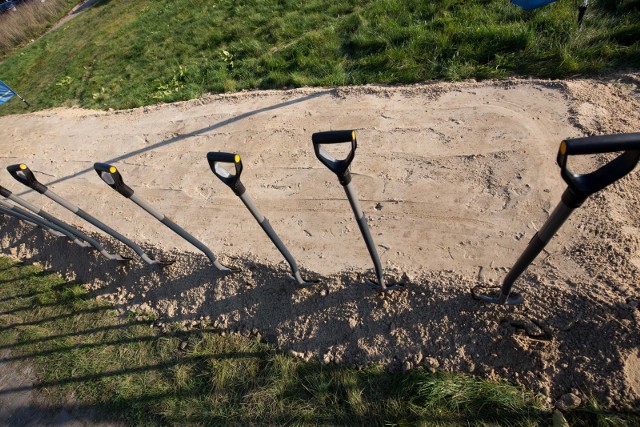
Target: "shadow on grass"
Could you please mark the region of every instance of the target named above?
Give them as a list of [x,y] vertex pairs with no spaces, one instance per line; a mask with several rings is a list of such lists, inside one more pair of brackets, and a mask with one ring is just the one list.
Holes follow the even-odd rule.
[[[355,370],[342,365],[322,365],[317,362],[304,362],[276,351],[274,346],[241,336],[223,337],[218,329],[210,328],[162,333],[149,320],[125,319],[105,314],[111,307],[82,307],[96,302],[79,295],[74,299],[65,295],[60,283],[52,281],[45,304],[30,300],[33,292],[24,292],[22,279],[7,279],[0,292],[15,292],[14,297],[0,301],[0,309],[8,305],[32,303],[41,317],[3,326],[2,330],[18,327],[17,340],[0,347],[2,351],[13,351],[0,360],[0,366],[22,363],[46,364],[49,376],[33,383],[0,388],[0,399],[10,399],[17,394],[38,390],[63,394],[73,393],[84,398],[73,405],[75,411],[98,412],[103,419],[118,421],[121,413],[127,422],[147,424],[151,422],[174,425],[193,424],[215,425],[228,424],[314,424],[337,425],[428,424],[449,425],[508,422],[512,425],[550,424],[550,411],[521,389],[506,383],[490,383],[468,375],[440,373],[433,374],[420,370],[394,374],[377,367]],[[598,408],[583,408],[570,415],[576,426],[614,417],[632,421],[640,419],[640,414],[632,411],[617,412]],[[531,355],[518,354],[510,340],[504,340],[499,349],[510,363],[524,363]],[[469,310],[466,297],[453,297],[447,304],[467,306],[466,313],[461,307],[461,324],[467,324],[477,317],[476,310]],[[355,285],[334,293],[341,302],[362,298],[361,290],[352,291]],[[28,325],[42,325],[41,337],[20,336],[20,331]],[[69,410],[65,403],[46,406],[55,411]],[[17,317],[35,314],[19,309],[14,312]],[[0,259],[0,273],[9,271],[2,265],[8,261]],[[372,312],[363,310],[359,315],[366,318]],[[271,309],[267,301],[262,301],[264,310]],[[270,288],[277,293],[282,289],[276,285]],[[232,304],[246,302],[241,298]],[[290,309],[283,309],[283,317]]]
[[[235,415],[231,417],[211,413],[206,416],[189,415],[185,416],[169,416],[147,419],[145,425],[174,425],[178,426],[192,423],[215,426],[228,425],[268,425],[272,426],[285,425],[319,425],[343,425],[347,426],[360,425],[365,425],[372,421],[376,425],[391,425],[380,420],[363,417],[355,417],[349,420],[339,418],[306,416],[294,419],[284,416],[249,416]],[[51,410],[55,413],[64,413],[72,409],[78,412],[88,414],[83,417],[97,423],[98,417],[115,422],[119,421],[102,406],[98,404],[76,404],[71,407],[67,405],[34,405],[18,408],[16,416],[25,416],[20,413],[28,414],[37,413],[47,413]],[[412,423],[445,426],[457,426],[465,422],[461,418],[432,415],[417,417],[411,420]],[[143,400],[131,399],[120,400],[119,404],[123,406],[140,403],[152,403],[161,402],[168,398],[184,399],[190,397],[190,393],[178,393],[171,395],[161,393],[147,395]],[[0,423],[7,421],[0,418]]]
[[[103,306],[87,309],[74,311],[73,313],[69,313],[41,319],[33,321],[20,323],[11,324],[1,327],[0,328],[0,332],[3,331],[15,328],[19,328],[27,326],[31,326],[40,325],[51,322],[60,321],[58,320],[73,318],[79,314],[96,313],[104,311],[112,310],[112,308],[107,306]],[[52,304],[48,307],[59,306],[58,304]]]
[[[123,325],[111,325],[107,326],[104,326],[83,330],[50,335],[45,337],[36,338],[32,338],[27,341],[12,343],[13,344],[0,345],[0,350],[5,350],[16,349],[21,347],[44,343],[61,339],[85,336],[123,329]],[[150,321],[132,321],[127,324],[128,327],[150,325]],[[15,360],[23,359],[23,357],[15,357]],[[8,357],[1,360],[10,360]],[[33,356],[28,354],[26,358]]]
[[[492,413],[479,411],[467,414],[451,408],[431,409],[413,397],[418,384],[432,375],[425,373],[392,374],[376,368],[359,371],[342,366],[306,363],[278,352],[270,345],[239,336],[222,337],[217,329],[200,329],[162,333],[147,320],[125,319],[104,315],[111,307],[81,306],[96,303],[79,295],[75,300],[67,297],[59,289],[59,283],[51,282],[49,300],[54,299],[59,303],[39,303],[30,300],[32,293],[18,292],[22,287],[18,280],[8,280],[3,291],[16,291],[13,299],[1,305],[32,302],[38,312],[15,311],[16,316],[42,316],[2,326],[2,330],[18,328],[17,341],[2,346],[0,350],[17,352],[3,358],[0,363],[4,367],[17,363],[45,363],[50,376],[35,382],[0,388],[0,400],[37,390],[75,394],[88,397],[73,404],[73,411],[97,412],[103,419],[119,421],[119,413],[129,422],[147,423],[153,420],[163,424],[180,425],[186,423],[213,425],[242,423],[279,425],[295,423],[346,425],[403,421],[453,424],[470,420],[492,419]],[[505,415],[515,421],[536,419],[544,415],[540,412],[525,413],[504,411]],[[20,336],[20,331],[31,325],[42,325],[41,337]],[[47,405],[47,411],[61,412],[70,410],[67,404]],[[25,415],[35,412],[33,406],[13,411]],[[149,354],[139,359],[135,354]]]
[[[45,277],[53,273],[45,271],[37,271],[39,272],[29,273],[25,274],[18,277],[14,277],[7,279],[0,280],[0,285],[6,283],[10,283],[18,280],[22,280],[35,278],[40,277]],[[0,272],[8,270],[9,269],[3,269],[5,270],[0,270]],[[1,303],[4,300],[0,300]],[[26,265],[28,264],[24,264],[22,265]]]
[[[243,358],[259,357],[262,353],[247,353],[236,352],[227,354],[186,356],[160,363],[105,372],[94,374],[69,377],[58,380],[37,382],[33,386],[25,386],[10,388],[5,388],[0,391],[0,395],[12,394],[33,389],[33,387],[40,389],[46,389],[70,384],[92,382],[112,377],[116,377],[152,371],[161,371],[181,365],[185,365],[204,362],[208,360],[221,360],[223,359],[236,360]],[[140,337],[140,339],[123,340],[104,344],[105,345],[121,345],[129,343],[145,342],[145,338],[152,338],[150,337]],[[55,350],[58,351],[66,351],[70,350],[68,347]],[[43,352],[43,355],[49,354],[53,354],[55,351]],[[29,358],[39,356],[37,353],[26,357]],[[102,346],[103,344],[86,346],[89,347]],[[198,390],[199,394],[203,390]],[[173,394],[173,392],[167,394]]]
[[[52,349],[0,358],[0,364],[9,362],[32,359],[39,357],[79,350],[83,350],[104,347],[138,343],[156,342],[161,338],[157,335],[149,335],[145,336],[138,336],[131,338],[126,338],[110,341],[107,340],[98,342],[88,343],[81,343],[68,346],[58,346]],[[103,327],[46,337],[29,341],[28,343],[22,343],[22,345],[28,345],[66,338],[93,334],[117,329],[124,331],[127,327],[134,326],[145,325],[152,326],[151,322],[136,322],[138,321],[123,326]],[[164,333],[161,337],[163,339],[178,338],[186,341],[192,333],[186,332],[174,332],[172,333]],[[220,333],[220,330],[210,329],[198,330],[198,334],[209,333]],[[4,346],[0,346],[0,350],[20,347],[21,343]]]
[[[516,406],[487,405],[486,396],[478,396],[461,404],[455,401],[456,396],[451,393],[452,405],[437,408],[412,394],[420,381],[434,377],[430,374],[418,373],[399,375],[392,375],[383,371],[355,373],[348,368],[337,366],[322,366],[316,363],[306,364],[299,363],[291,375],[300,380],[278,390],[272,398],[292,408],[290,412],[272,414],[258,413],[243,413],[232,406],[242,407],[245,396],[263,392],[258,388],[235,382],[224,391],[232,401],[226,403],[228,414],[217,414],[215,408],[187,413],[167,413],[160,416],[153,412],[142,415],[137,421],[157,419],[175,426],[190,423],[212,425],[245,423],[267,425],[282,425],[301,423],[341,425],[360,425],[371,423],[378,425],[396,422],[450,424],[486,422],[508,420],[515,425],[530,423],[549,419],[549,414],[541,410]],[[164,372],[197,365],[209,365],[213,361],[236,362],[240,359],[259,359],[267,371],[272,368],[268,353],[261,351],[249,353],[238,352],[210,355],[187,355],[160,363],[88,375],[68,377],[53,381],[42,381],[29,386],[0,389],[0,396],[28,391],[34,389],[49,389],[61,386],[91,383],[103,383],[110,378],[120,378],[143,375],[152,371]],[[115,396],[112,401],[92,404],[88,403],[75,406],[81,410],[98,411],[113,419],[113,414],[127,409],[136,411],[138,417],[149,408],[165,407],[178,401],[198,406],[204,404],[211,393],[210,385],[201,380],[190,387],[181,387],[163,393],[152,387],[132,396],[125,397]],[[314,407],[314,410],[296,410],[295,406]],[[404,410],[397,410],[400,405],[406,405]]]
[[[48,290],[35,291],[19,294],[14,295],[2,298],[0,298],[0,303],[16,300],[31,298],[50,293],[52,289],[46,289]],[[20,277],[13,279],[7,279],[2,281],[2,283],[10,283],[16,280],[23,280],[28,279],[32,277],[47,277],[53,273],[46,271],[42,271],[32,275],[24,275]],[[61,291],[69,287],[75,286],[78,283],[74,282],[65,282],[54,286],[54,290]],[[23,263],[20,265],[27,265],[29,264]],[[0,270],[0,274],[1,274],[3,270]]]

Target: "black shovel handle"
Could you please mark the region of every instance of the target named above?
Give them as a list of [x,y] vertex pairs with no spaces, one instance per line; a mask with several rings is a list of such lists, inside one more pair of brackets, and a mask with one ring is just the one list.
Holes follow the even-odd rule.
[[24,185],[42,194],[44,194],[48,189],[45,185],[41,184],[35,177],[33,173],[26,164],[22,163],[8,166],[7,170],[11,175],[15,179]]
[[12,194],[12,192],[5,188],[1,186],[0,187],[0,194],[2,197],[9,198]]
[[[245,188],[240,179],[243,167],[240,155],[234,153],[216,152],[209,152],[207,155],[207,160],[212,171],[221,181],[232,189],[236,195],[240,196],[245,192]],[[235,169],[235,174],[232,174],[219,163],[230,163],[234,165]]]
[[[557,162],[561,169],[561,176],[572,190],[578,195],[585,198],[603,189],[631,172],[636,166],[640,158],[640,133],[630,133],[628,134],[618,134],[569,139],[563,141],[560,146],[557,158]],[[585,174],[574,174],[567,166],[568,156],[617,152],[624,152],[608,163],[593,172]]]
[[124,183],[123,179],[116,167],[105,163],[94,163],[94,169],[100,178],[108,185],[126,198],[130,198],[134,193],[133,189],[132,189]]
[[[319,132],[312,134],[312,141],[314,146],[314,150],[317,157],[325,166],[337,175],[340,180],[341,184],[346,185],[351,181],[351,176],[349,172],[349,167],[354,158],[357,145],[356,132],[353,130],[339,130],[331,131]],[[336,159],[320,147],[326,144],[346,143],[344,142],[351,142],[351,149],[346,158],[341,160]]]

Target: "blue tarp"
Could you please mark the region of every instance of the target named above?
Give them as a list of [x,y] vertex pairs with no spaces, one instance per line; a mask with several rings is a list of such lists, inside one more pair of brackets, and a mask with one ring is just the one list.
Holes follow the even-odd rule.
[[511,0],[511,4],[512,3],[526,10],[530,10],[544,6],[551,3],[555,2],[557,0]]
[[0,105],[1,105],[5,103],[11,99],[12,97],[16,95],[14,91],[2,81],[0,81]]

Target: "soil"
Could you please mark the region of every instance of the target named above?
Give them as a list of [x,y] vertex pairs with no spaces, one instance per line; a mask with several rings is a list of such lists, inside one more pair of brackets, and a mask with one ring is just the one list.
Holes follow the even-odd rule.
[[8,426],[37,427],[45,426],[50,427],[56,426],[75,427],[89,426],[116,427],[117,424],[100,421],[99,413],[93,408],[82,407],[70,396],[66,402],[60,402],[53,404],[47,399],[45,393],[39,393],[37,387],[37,375],[30,363],[4,360],[12,354],[7,350],[1,350],[0,355],[0,425]]
[[[261,91],[209,96],[193,101],[114,112],[60,109],[0,118],[4,136],[0,144],[4,165],[25,162],[49,188],[143,246],[154,257],[176,259],[167,268],[144,264],[133,252],[43,196],[26,189],[6,175],[0,184],[58,217],[89,232],[113,250],[136,258],[125,266],[9,218],[2,219],[2,251],[59,272],[67,278],[82,281],[98,298],[110,301],[124,313],[146,311],[161,317],[160,326],[179,321],[189,328],[209,323],[224,332],[260,336],[299,357],[356,366],[379,362],[392,370],[432,367],[513,381],[555,400],[566,394],[593,395],[610,406],[637,406],[640,401],[640,214],[640,183],[637,170],[590,198],[577,210],[514,286],[525,299],[521,306],[500,306],[478,302],[470,296],[475,286],[499,286],[506,273],[553,210],[566,186],[555,162],[561,139],[589,135],[640,131],[640,73],[627,73],[603,79],[497,81]],[[404,290],[379,294],[363,283],[373,276],[373,265],[338,179],[313,155],[312,132],[355,128],[359,143],[352,166],[353,181],[389,282],[403,282]],[[239,199],[211,173],[205,157],[208,150],[240,153],[244,167],[241,179],[250,195],[297,260],[305,276],[321,280],[321,284],[302,289],[288,281],[289,266]],[[213,269],[207,257],[147,213],[105,185],[91,167],[97,161],[115,165],[134,192],[206,244],[224,264],[241,268],[241,273],[227,275]],[[583,173],[603,164],[611,155],[572,159],[571,167]]]

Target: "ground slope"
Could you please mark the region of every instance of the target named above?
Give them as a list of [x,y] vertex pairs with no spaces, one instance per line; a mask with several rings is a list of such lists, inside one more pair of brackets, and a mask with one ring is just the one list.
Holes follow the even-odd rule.
[[[615,404],[636,404],[640,398],[639,351],[639,184],[637,172],[590,199],[568,222],[517,285],[527,300],[519,307],[494,307],[475,302],[469,295],[472,286],[497,284],[558,201],[565,186],[554,162],[560,139],[591,134],[640,131],[640,79],[636,73],[605,80],[468,82],[392,87],[374,86],[215,95],[195,101],[117,112],[64,109],[0,118],[6,136],[0,143],[4,165],[24,162],[52,189],[156,253],[177,258],[177,263],[163,270],[137,262],[120,267],[62,241],[5,219],[3,250],[86,282],[96,294],[125,309],[150,310],[170,321],[209,321],[221,329],[259,334],[304,357],[316,357],[324,361],[354,364],[380,362],[392,368],[409,368],[428,363],[446,369],[507,378],[554,397],[577,388]],[[372,264],[337,178],[314,157],[310,134],[327,129],[357,129],[359,145],[353,167],[353,180],[389,278],[407,283],[405,291],[380,296],[361,284]],[[298,290],[286,280],[287,266],[241,202],[211,174],[205,159],[207,151],[233,151],[242,155],[245,187],[307,273],[324,281],[320,287]],[[243,268],[242,274],[225,277],[212,271],[207,259],[139,208],[106,186],[91,168],[94,161],[114,163],[137,193],[203,241],[226,263]],[[71,223],[96,231],[44,197],[27,191],[6,174],[0,184]],[[551,334],[552,340],[530,340],[517,324],[534,329],[533,319]],[[583,158],[578,165],[586,171],[604,160]]]

